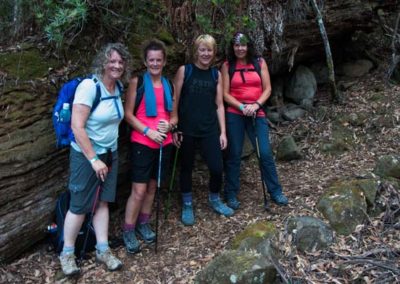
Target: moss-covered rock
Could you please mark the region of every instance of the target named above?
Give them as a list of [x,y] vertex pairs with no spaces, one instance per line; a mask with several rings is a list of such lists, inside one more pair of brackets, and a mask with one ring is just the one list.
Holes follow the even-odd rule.
[[382,177],[393,177],[399,179],[400,179],[400,157],[398,156],[391,155],[387,155],[379,158],[373,172]]
[[54,67],[58,64],[56,61],[44,57],[37,49],[31,48],[32,49],[24,50],[12,53],[0,53],[0,69],[7,74],[7,77],[16,78],[23,80],[28,80],[42,77],[47,75],[49,68]]
[[256,245],[261,241],[265,239],[270,239],[276,236],[277,232],[275,225],[271,222],[264,221],[262,222],[255,223],[249,226],[243,231],[234,238],[231,243],[231,249],[237,249],[241,246],[243,242],[252,243]]
[[289,161],[292,160],[301,159],[302,157],[300,150],[296,144],[294,138],[291,136],[285,136],[281,141],[277,149],[277,160]]
[[356,226],[362,223],[366,216],[367,208],[367,204],[364,192],[360,188],[359,186],[347,181],[342,181],[336,183],[329,188],[326,193],[321,196],[317,204],[317,208],[329,222],[332,228],[341,235],[347,235],[353,232]]
[[197,274],[194,282],[198,284],[230,284],[234,283],[249,284],[253,283],[258,284],[274,283],[277,272],[275,266],[265,258],[253,251],[238,251],[226,251],[212,260],[206,268]]

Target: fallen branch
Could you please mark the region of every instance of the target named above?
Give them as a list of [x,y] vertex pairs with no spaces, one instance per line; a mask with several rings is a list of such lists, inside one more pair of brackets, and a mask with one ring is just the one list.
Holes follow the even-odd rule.
[[398,275],[400,275],[400,270],[393,266],[390,266],[375,260],[369,259],[349,259],[351,260],[346,260],[340,264],[347,264],[362,263],[366,263],[389,270]]

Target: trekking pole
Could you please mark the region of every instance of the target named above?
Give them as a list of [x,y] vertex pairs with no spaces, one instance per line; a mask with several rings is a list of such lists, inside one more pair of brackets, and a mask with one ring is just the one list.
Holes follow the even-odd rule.
[[179,148],[176,148],[174,160],[173,164],[173,168],[171,178],[169,185],[167,197],[166,207],[164,217],[165,221],[167,219],[169,214],[171,202],[171,192],[173,188],[175,179],[176,167],[179,152]]
[[[95,196],[92,207],[89,220],[87,224],[86,233],[84,243],[81,251],[80,254],[79,264],[81,264],[85,256],[89,233],[90,228],[93,226],[93,219],[97,204],[102,185],[103,185],[103,181],[100,180],[100,182],[96,189]],[[111,170],[112,160],[112,154],[111,150],[108,150],[107,153],[106,160],[106,164],[108,168],[108,172],[112,171]]]
[[156,216],[156,221],[155,240],[155,252],[157,255],[158,241],[158,227],[159,221],[160,201],[160,190],[161,178],[162,158],[163,146],[161,142],[160,146],[159,159],[158,171],[157,182],[157,188],[156,197],[157,201]]
[[264,181],[262,168],[260,152],[259,146],[259,142],[257,133],[256,128],[256,118],[254,115],[252,118],[254,134],[255,134],[256,150],[259,168],[260,172],[260,176],[262,185],[264,202],[264,206],[265,210],[269,210],[270,209],[266,195],[266,186]]

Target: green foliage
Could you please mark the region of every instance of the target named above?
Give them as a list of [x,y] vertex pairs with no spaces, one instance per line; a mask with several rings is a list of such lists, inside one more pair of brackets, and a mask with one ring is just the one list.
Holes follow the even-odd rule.
[[46,0],[44,1],[38,1],[34,7],[36,18],[38,22],[44,29],[46,36],[50,42],[55,43],[59,48],[63,43],[68,36],[72,40],[82,30],[87,19],[88,8],[85,0],[68,0],[60,2],[51,0]]
[[236,0],[213,0],[209,1],[205,0],[194,1],[196,6],[196,22],[201,33],[208,33],[217,37],[218,41],[223,47],[227,43],[234,32],[239,30],[246,31],[252,30],[256,27],[256,23],[245,13],[246,8],[242,7],[244,1]]
[[107,0],[95,0],[91,1],[81,0],[45,0],[43,1],[35,0],[34,8],[36,16],[36,20],[48,40],[59,48],[67,48],[80,38],[85,36],[89,36],[89,40],[100,39],[100,41],[118,41],[128,37],[131,32],[139,31],[143,32],[154,28],[153,22],[162,11],[160,1],[151,1],[139,0],[133,1],[119,0],[115,1]]

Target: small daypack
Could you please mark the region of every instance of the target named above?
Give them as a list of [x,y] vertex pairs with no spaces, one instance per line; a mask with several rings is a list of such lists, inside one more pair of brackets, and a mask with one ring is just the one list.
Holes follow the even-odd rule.
[[[50,240],[56,252],[59,253],[62,251],[64,243],[64,221],[67,213],[69,209],[70,199],[70,193],[68,189],[60,194],[57,200],[55,211],[55,222],[57,226],[55,230],[50,233]],[[86,248],[86,252],[95,250],[96,240],[95,232],[93,226],[89,225],[90,213],[86,215],[85,220],[78,234],[75,244],[75,255],[79,258],[83,248],[84,243],[87,230],[89,230],[88,238]]]
[[[143,98],[145,88],[144,84],[143,75],[138,75],[137,87],[136,92],[135,106],[134,110],[134,114],[136,114],[139,106]],[[174,88],[173,84],[170,79],[167,78],[167,80],[171,93],[172,97],[174,93]]]
[[[69,146],[71,142],[75,140],[71,127],[71,121],[69,124],[60,122],[60,113],[63,107],[64,102],[70,104],[70,110],[72,113],[72,107],[75,94],[77,88],[80,83],[85,79],[91,79],[95,82],[96,86],[96,95],[91,108],[91,113],[93,112],[102,100],[109,99],[117,99],[119,96],[109,96],[105,98],[101,98],[101,90],[99,82],[95,76],[91,75],[87,75],[89,76],[76,77],[69,81],[64,84],[59,91],[58,96],[56,103],[53,108],[52,116],[53,124],[55,130],[56,138],[56,148],[63,148]],[[117,81],[117,86],[121,95],[122,93],[123,87],[121,82]]]

